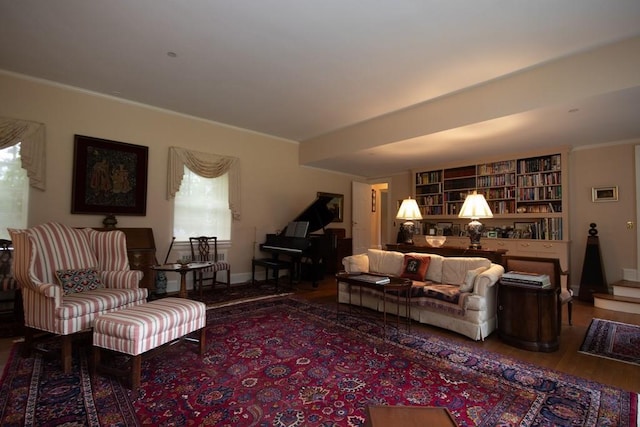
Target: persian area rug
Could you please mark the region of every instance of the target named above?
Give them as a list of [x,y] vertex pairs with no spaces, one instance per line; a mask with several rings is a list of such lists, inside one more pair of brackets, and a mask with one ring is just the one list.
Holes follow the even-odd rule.
[[640,326],[595,318],[594,317],[588,329],[579,352],[596,356],[638,365],[640,365]]
[[189,298],[206,303],[207,308],[215,308],[245,302],[287,295],[293,293],[288,286],[288,279],[284,278],[284,281],[281,277],[277,293],[273,282],[256,281],[256,284],[246,283],[239,285],[232,285],[229,290],[226,286],[217,285],[216,289],[204,288],[202,297],[200,297],[199,292],[189,291]]
[[418,405],[447,407],[461,426],[637,426],[638,394],[548,370],[474,348],[473,343],[463,345],[425,334],[409,334],[387,327],[388,339],[384,341],[382,324],[361,311],[343,312],[337,320],[335,310],[290,298],[279,298],[229,306],[207,311],[207,352],[200,358],[193,343],[182,341],[142,364],[142,385],[136,398],[115,380],[104,376],[90,377],[87,368],[87,349],[78,348],[72,374],[63,376],[58,359],[45,360],[40,357],[20,358],[15,346],[0,386],[0,425],[159,425],[265,426],[363,426],[367,405]]

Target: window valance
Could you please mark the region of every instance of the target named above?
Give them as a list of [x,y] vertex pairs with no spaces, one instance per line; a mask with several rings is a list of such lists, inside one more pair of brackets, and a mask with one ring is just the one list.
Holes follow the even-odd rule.
[[30,186],[44,191],[46,187],[45,164],[46,166],[45,145],[45,128],[44,124],[31,121],[0,117],[0,150],[20,143],[20,153],[22,168],[26,170],[29,180]]
[[206,178],[214,178],[222,175],[228,172],[229,182],[229,207],[234,220],[240,220],[240,182],[239,159],[235,157],[224,156],[190,150],[178,147],[169,147],[168,174],[167,197],[169,199],[174,198],[176,193],[179,189],[184,175],[184,166],[187,166],[190,170],[199,175]]

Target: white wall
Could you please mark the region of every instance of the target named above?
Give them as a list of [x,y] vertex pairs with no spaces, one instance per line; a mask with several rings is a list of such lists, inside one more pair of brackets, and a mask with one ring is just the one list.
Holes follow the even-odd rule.
[[[33,225],[48,221],[57,221],[76,226],[101,227],[104,216],[70,214],[71,202],[73,147],[74,133],[149,147],[149,165],[146,216],[117,216],[118,227],[152,227],[155,236],[158,260],[163,261],[171,240],[173,202],[166,199],[166,181],[168,149],[171,145],[240,158],[242,198],[242,217],[232,225],[232,246],[229,254],[234,282],[245,280],[250,272],[250,261],[254,252],[254,242],[263,243],[266,234],[282,228],[314,200],[318,191],[345,194],[344,223],[331,223],[331,227],[344,227],[351,235],[351,176],[298,166],[299,155],[297,143],[170,112],[45,82],[0,72],[0,116],[36,121],[46,124],[47,188],[45,192],[31,189],[28,225]],[[169,290],[176,279],[170,277]]]

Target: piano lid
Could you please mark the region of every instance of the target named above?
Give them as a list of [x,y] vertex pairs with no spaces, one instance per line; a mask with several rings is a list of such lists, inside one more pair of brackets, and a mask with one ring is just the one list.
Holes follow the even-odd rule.
[[333,196],[318,196],[314,202],[310,205],[292,221],[301,222],[309,222],[308,233],[312,233],[323,228],[331,222],[335,218],[335,214],[329,207],[329,203],[333,200]]

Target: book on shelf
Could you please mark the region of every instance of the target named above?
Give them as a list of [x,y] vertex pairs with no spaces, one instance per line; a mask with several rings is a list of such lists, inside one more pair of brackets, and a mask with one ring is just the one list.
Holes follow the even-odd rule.
[[385,276],[380,276],[365,274],[359,274],[361,275],[357,275],[357,280],[375,284],[386,284],[390,283],[390,278]]
[[548,275],[544,274],[540,274],[527,272],[514,271],[510,271],[503,274],[501,278],[501,282],[512,284],[519,284],[540,287],[550,287],[551,285],[550,279]]

